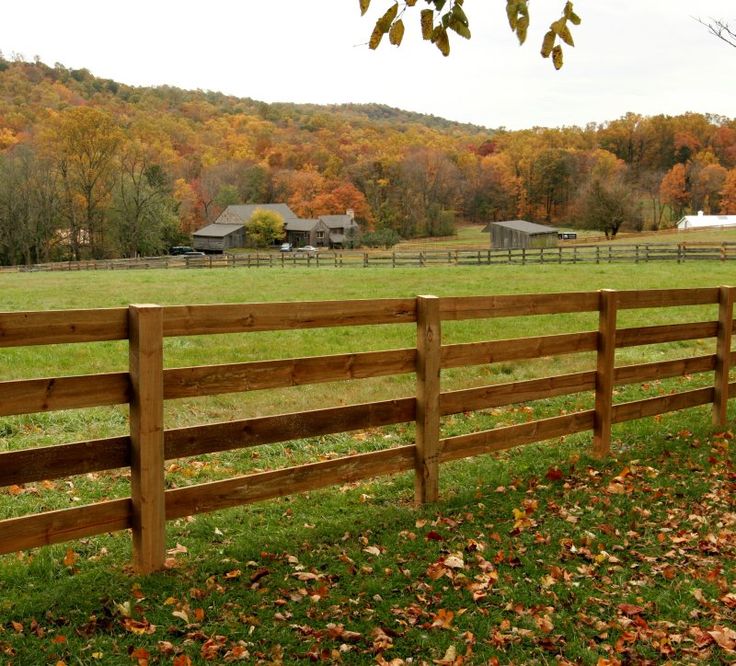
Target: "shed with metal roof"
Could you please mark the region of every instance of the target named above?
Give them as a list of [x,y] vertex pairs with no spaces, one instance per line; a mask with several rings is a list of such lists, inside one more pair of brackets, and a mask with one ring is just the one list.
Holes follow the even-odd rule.
[[236,247],[243,247],[245,242],[245,227],[242,223],[237,224],[213,223],[194,232],[192,244],[195,250],[214,253],[221,253],[228,249]]
[[491,249],[538,248],[558,247],[558,229],[548,226],[522,220],[511,220],[490,223],[482,230],[490,233],[490,239]]

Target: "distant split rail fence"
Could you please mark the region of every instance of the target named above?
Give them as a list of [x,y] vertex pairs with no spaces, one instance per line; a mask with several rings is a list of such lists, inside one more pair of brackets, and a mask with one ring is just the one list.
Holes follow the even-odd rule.
[[175,269],[230,268],[277,268],[298,267],[321,268],[364,267],[420,267],[442,265],[479,265],[512,264],[521,265],[598,263],[596,264],[665,262],[680,263],[696,261],[724,261],[736,259],[736,243],[716,243],[675,243],[594,245],[562,245],[553,248],[479,249],[460,249],[408,251],[336,251],[276,253],[272,252],[257,252],[233,254],[214,254],[203,256],[165,256],[140,258],[73,261],[16,266],[0,267],[0,272],[27,272],[148,269],[161,268]]
[[[438,500],[440,464],[591,430],[593,452],[600,457],[608,454],[613,424],[706,404],[712,405],[714,423],[725,424],[728,397],[736,395],[736,384],[731,382],[734,287],[459,297],[433,297],[298,303],[171,306],[139,305],[111,309],[0,313],[0,348],[127,339],[130,365],[126,372],[0,382],[0,417],[117,404],[130,404],[129,435],[0,453],[0,486],[30,483],[104,470],[130,468],[131,490],[129,497],[1,520],[0,552],[7,553],[108,532],[132,529],[134,562],[138,570],[149,573],[163,566],[165,522],[181,517],[403,471],[415,471],[415,499],[420,503]],[[406,324],[416,328],[416,346],[400,349],[195,367],[164,368],[164,337],[373,325]],[[403,398],[172,429],[164,428],[163,402],[179,398],[402,374],[415,373],[416,393]],[[171,459],[410,422],[417,424],[414,443],[180,488],[165,488],[165,463]],[[442,323],[451,321],[586,312],[597,313],[598,330],[443,345]],[[580,352],[595,352],[595,366],[585,371],[452,391],[442,390],[441,369],[555,356]],[[596,397],[592,409],[456,436],[443,436],[442,416],[590,391]],[[616,349],[641,345],[713,338],[713,353],[673,360],[616,366]],[[713,306],[713,317],[706,321],[625,328],[617,326],[617,314],[626,309]],[[613,387],[698,373],[713,373],[706,386],[615,405]]]

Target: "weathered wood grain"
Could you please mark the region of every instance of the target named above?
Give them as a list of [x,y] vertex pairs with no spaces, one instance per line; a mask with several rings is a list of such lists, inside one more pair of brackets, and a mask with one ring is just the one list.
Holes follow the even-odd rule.
[[125,498],[88,505],[15,518],[0,521],[0,553],[9,553],[104,533],[132,528],[132,505],[129,498]]
[[8,312],[0,313],[0,347],[30,346],[65,343],[75,343],[126,339],[128,335],[127,320],[128,308],[112,308],[110,309],[67,310],[40,312]]
[[714,304],[718,304],[718,288],[683,288],[681,289],[646,290],[634,290],[618,291],[619,309],[654,308]]
[[683,392],[614,405],[612,418],[614,424],[689,408],[713,402],[714,387],[705,387]]
[[505,295],[497,296],[446,297],[441,299],[440,310],[442,320],[462,320],[467,319],[566,313],[595,311],[598,307],[598,296],[596,292],[570,292],[566,293]]
[[713,424],[723,428],[727,422],[728,392],[729,376],[731,365],[731,348],[733,335],[734,317],[734,300],[736,291],[733,287],[722,286],[719,291],[719,309],[718,330],[716,344],[716,362],[714,380],[714,399],[712,413]]
[[615,350],[618,342],[617,319],[617,292],[610,290],[601,290],[600,295],[599,327],[595,390],[595,420],[592,449],[595,456],[601,459],[610,453],[615,357]]
[[16,415],[121,404],[129,402],[130,388],[128,373],[108,373],[102,374],[33,379],[29,380],[16,380],[0,382],[0,416]]
[[686,340],[710,338],[717,336],[718,322],[699,322],[619,329],[617,333],[616,346],[620,348]]
[[614,371],[614,384],[621,385],[650,381],[711,371],[715,369],[715,354],[695,357],[617,367]]
[[467,411],[471,411],[543,399],[586,391],[595,390],[595,371],[583,372],[501,384],[491,385],[442,393],[440,397],[440,412],[443,416]]
[[441,323],[439,313],[439,298],[432,296],[419,296],[417,300],[417,343],[416,366],[416,457],[415,484],[415,503],[420,504],[437,501],[439,496],[439,463],[438,459],[440,424],[439,402],[440,398],[441,344]]
[[263,331],[327,327],[404,323],[416,321],[416,299],[376,299],[370,300],[273,303],[176,306],[166,307],[164,313],[164,336],[176,336]]
[[416,400],[412,397],[386,401],[287,414],[169,430],[165,434],[165,454],[168,459],[254,446],[334,433],[377,427],[414,421],[416,412]]
[[0,453],[0,486],[18,485],[40,481],[130,466],[130,437],[125,436],[44,447],[39,447]]
[[163,420],[163,309],[158,305],[131,305],[129,311],[130,344],[129,349],[129,365],[131,388],[130,415],[131,498],[133,506],[133,539],[134,565],[138,571],[145,574],[162,568],[165,557],[164,455]]
[[219,394],[223,393],[287,387],[326,382],[375,377],[415,372],[416,349],[393,350],[243,363],[168,369],[164,371],[164,397],[170,399]]
[[529,338],[520,338],[448,345],[442,347],[442,368],[446,369],[455,367],[538,358],[549,356],[595,351],[597,347],[597,332],[592,331],[568,334],[562,334]]
[[452,437],[441,440],[440,445],[441,449],[440,460],[444,462],[487,453],[504,450],[531,443],[542,441],[592,429],[594,424],[594,410],[588,410],[566,415],[464,435]]
[[298,493],[348,482],[411,470],[415,465],[415,446],[409,445],[391,449],[361,454],[279,470],[255,474],[178,489],[166,491],[166,518],[170,520],[181,517]]

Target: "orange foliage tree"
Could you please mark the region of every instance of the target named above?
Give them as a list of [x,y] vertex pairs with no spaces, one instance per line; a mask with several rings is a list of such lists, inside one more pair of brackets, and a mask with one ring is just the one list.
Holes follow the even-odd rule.
[[736,169],[732,169],[727,172],[721,192],[720,209],[721,214],[736,214]]
[[684,210],[690,199],[690,195],[687,188],[687,173],[685,165],[677,163],[670,170],[663,178],[660,187],[660,194],[661,198],[666,204],[670,205],[674,213],[673,219],[679,219],[682,215]]

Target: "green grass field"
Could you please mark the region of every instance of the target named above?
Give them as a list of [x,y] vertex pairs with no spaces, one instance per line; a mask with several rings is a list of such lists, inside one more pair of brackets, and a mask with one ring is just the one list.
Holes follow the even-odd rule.
[[[327,663],[364,664],[728,663],[733,661],[731,629],[736,621],[734,468],[731,432],[713,432],[708,409],[700,408],[616,426],[613,457],[603,462],[588,458],[589,433],[441,467],[441,503],[414,509],[412,476],[402,475],[175,521],[168,525],[169,570],[142,578],[130,573],[130,535],[108,535],[0,558],[0,652],[7,664]],[[0,274],[0,311],[123,306],[137,301],[166,304],[313,300],[424,295],[461,295],[706,286],[733,283],[733,267],[707,262],[703,264],[452,267],[417,269],[256,269]],[[413,346],[414,325],[170,339],[164,355],[167,367]],[[166,409],[167,427],[412,394],[414,378],[407,376],[171,402]],[[413,441],[412,428],[401,426],[177,461],[167,469],[167,483],[173,487]],[[126,433],[127,409],[103,408],[0,419],[0,451]],[[125,369],[128,348],[116,342],[3,350],[0,380]],[[120,471],[0,490],[0,516],[7,517],[130,494],[128,473]],[[442,332],[446,343],[595,329],[592,315],[561,316],[446,323]],[[591,368],[590,354],[443,372],[443,388],[457,388]],[[569,397],[443,418],[443,433],[456,434],[589,407],[590,396]],[[618,363],[712,353],[713,340],[621,350]],[[714,318],[714,308],[622,312],[623,326]],[[708,377],[621,388],[617,402],[695,385]]]

